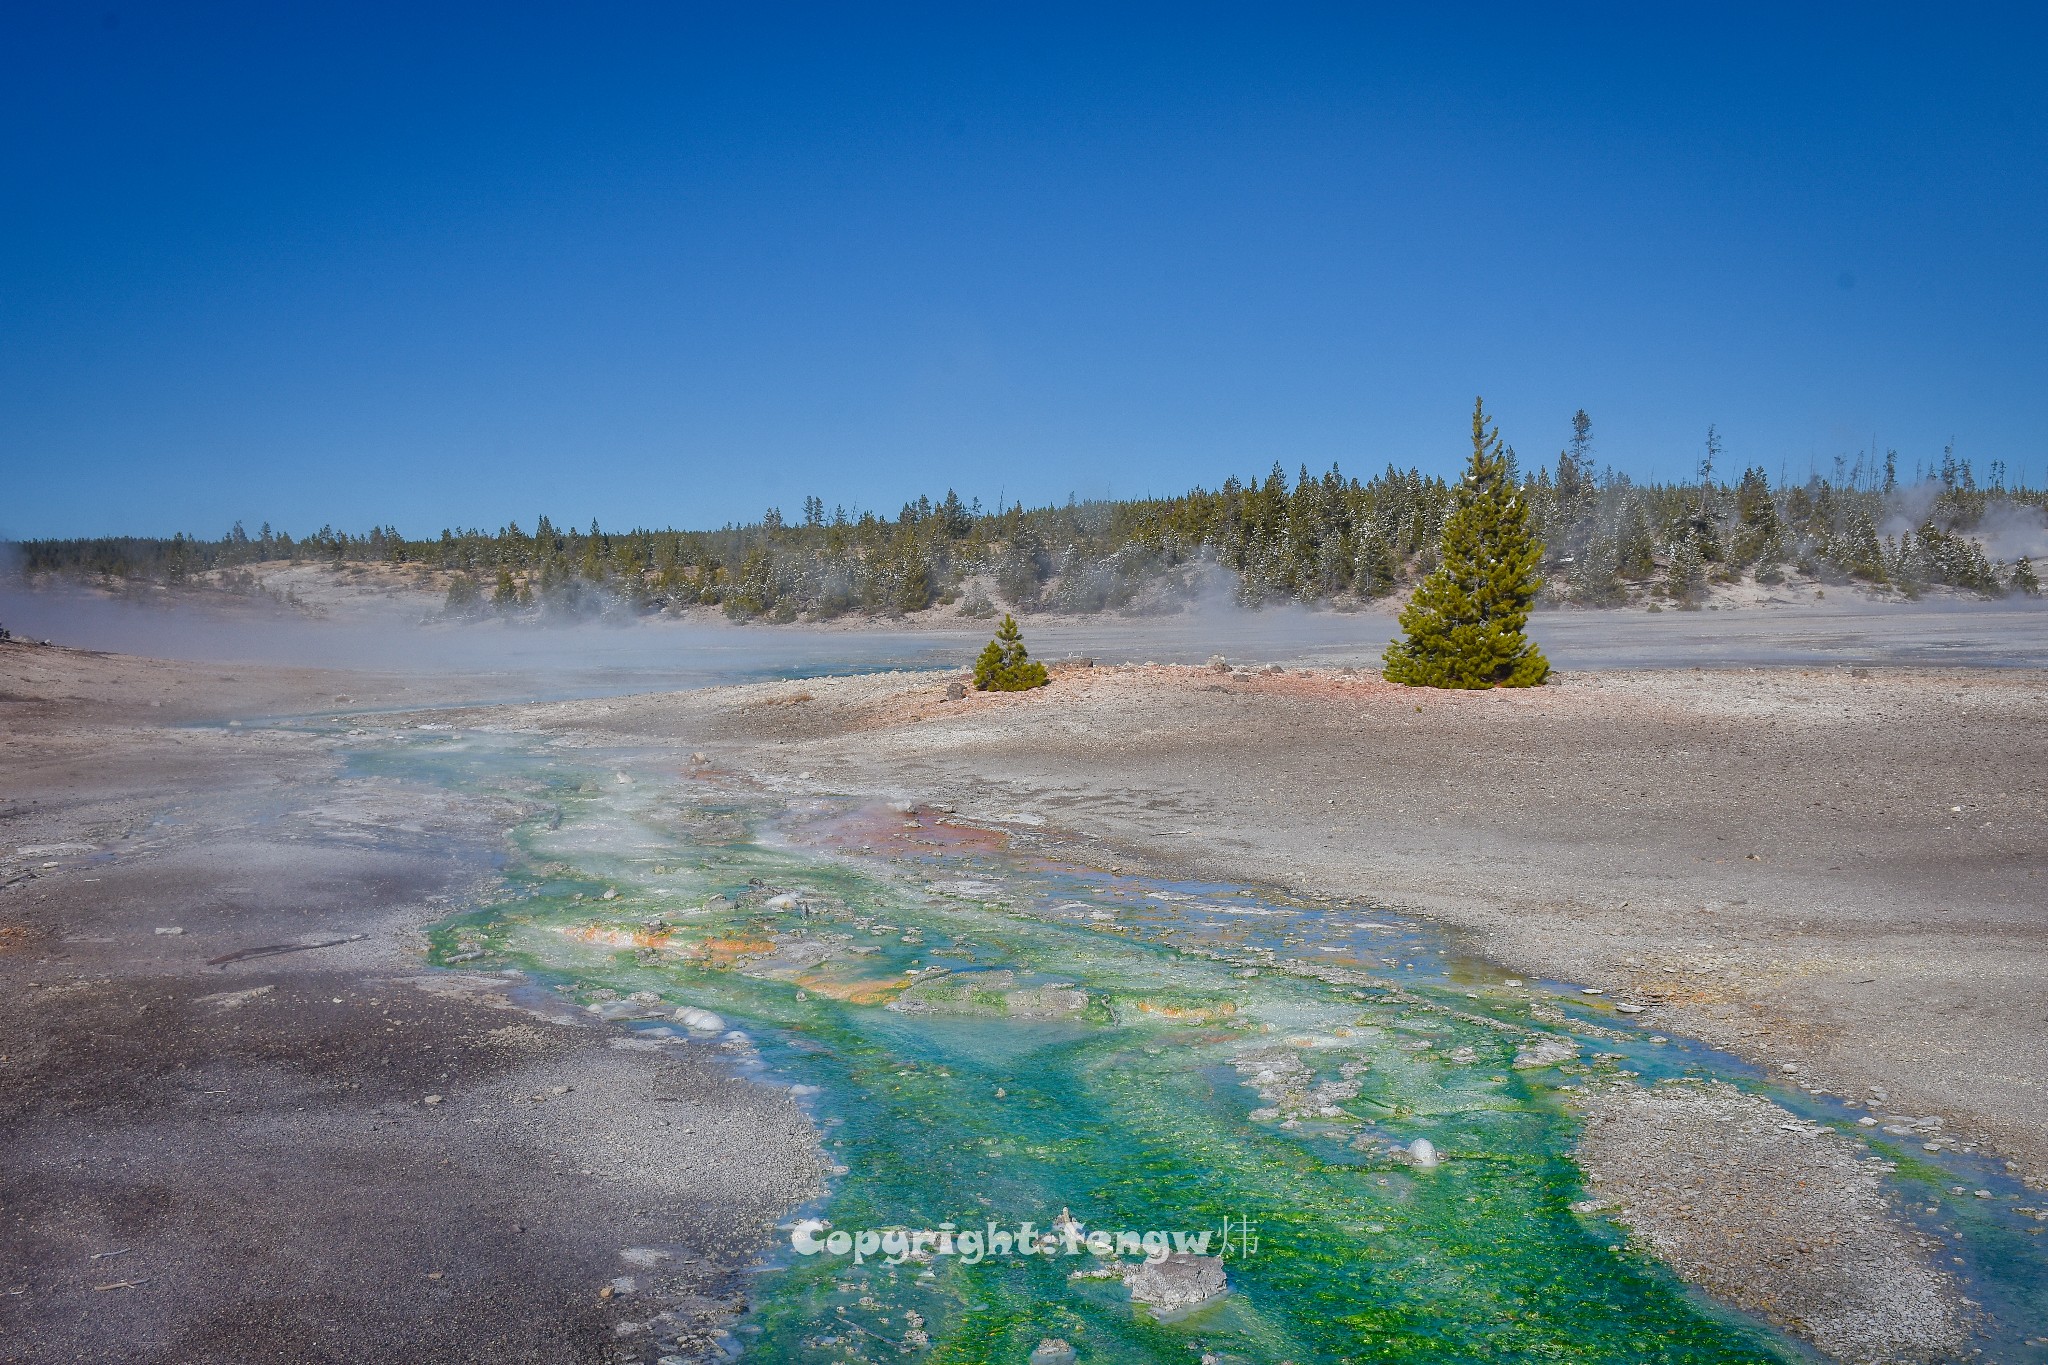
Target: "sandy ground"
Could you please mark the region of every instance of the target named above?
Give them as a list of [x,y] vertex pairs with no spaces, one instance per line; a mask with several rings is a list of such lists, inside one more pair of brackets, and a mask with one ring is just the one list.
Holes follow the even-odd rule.
[[[890,674],[437,713],[438,721],[546,731],[596,743],[696,749],[772,785],[911,799],[1012,831],[1019,844],[1101,865],[1368,900],[1432,916],[1475,952],[1529,976],[1593,985],[1646,1007],[1643,1024],[1716,1042],[1804,1086],[1848,1096],[1915,1141],[1999,1152],[2030,1180],[2048,1185],[2048,674],[2032,670],[1863,667],[1566,672],[1546,689],[1500,694],[1418,693],[1330,667],[1273,672],[1162,665],[1063,669],[1038,693],[947,699],[943,674]],[[457,894],[512,813],[451,806],[443,793],[399,791],[336,793],[324,750],[256,730],[162,728],[178,690],[227,671],[43,650],[31,679],[8,654],[1,846],[88,843],[117,855],[105,870],[79,852],[0,894],[0,975],[62,986],[4,1042],[8,1124],[50,1155],[1,1158],[16,1182],[123,1148],[127,1133],[93,1148],[49,1121],[56,1076],[14,1060],[105,1027],[134,1040],[104,1055],[74,1046],[67,1067],[98,1066],[110,1092],[158,1086],[139,1111],[168,1124],[189,1085],[130,1003],[157,989],[180,1019],[233,1020],[285,1051],[234,1062],[250,1076],[290,1078],[249,1120],[281,1135],[298,1105],[362,1111],[324,1132],[374,1151],[380,1122],[445,1123],[469,1102],[486,1121],[390,1177],[464,1228],[478,1258],[512,1257],[492,1216],[555,1237],[556,1276],[492,1266],[502,1291],[593,1350],[619,1311],[589,1295],[661,1194],[627,1182],[616,1205],[564,1206],[537,1145],[499,1117],[545,1079],[485,1040],[510,1017],[486,1001],[434,998],[446,1051],[392,1076],[373,1050],[408,964],[408,928],[437,916],[426,894]],[[1851,1359],[1883,1359],[1903,1331],[1938,1353],[1960,1319],[1953,1287],[1922,1275],[1911,1232],[1867,1206],[1868,1171],[1769,1124],[1758,1138],[1795,1188],[1683,1212],[1640,1196],[1620,1215],[1694,1279]],[[75,1344],[80,1300],[96,1308],[147,1289],[96,1291],[85,1256],[114,1232],[85,1228],[0,1272],[32,1290],[0,1304],[54,1343]],[[220,686],[214,712],[411,705],[420,684],[267,672]],[[1735,1149],[1680,1106],[1657,1121],[1668,1140],[1586,1146],[1593,1176],[1636,1190]],[[690,1217],[727,1231],[728,1258],[703,1253],[705,1296],[714,1298],[746,1239],[811,1176],[710,1162],[732,1188]],[[343,1299],[375,1282],[422,1282],[434,1257],[410,1243],[333,1254],[314,1281]],[[370,940],[212,971],[198,964],[232,947],[345,928]],[[330,1013],[358,1091],[314,1094],[302,1035]],[[503,1321],[495,1304],[449,1312],[422,1299],[417,1312],[454,1359]],[[1763,1245],[1830,1218],[1840,1235],[1734,1275],[1725,1247]],[[264,1220],[293,1200],[251,1175],[215,1201],[216,1217]],[[425,830],[412,854],[333,838],[349,817],[386,828],[404,811]],[[211,1275],[191,1233],[156,1233],[179,1286]],[[630,1077],[592,1104],[644,1110],[651,1060],[611,1053]],[[194,1301],[210,1323],[263,1323],[210,1279]],[[235,810],[259,794],[307,823],[253,832]],[[217,865],[177,864],[227,837],[264,842]],[[228,1012],[198,997],[273,982],[279,990]],[[764,1106],[761,1132],[805,1152],[787,1116]],[[604,1045],[547,1030],[573,1066]],[[314,1202],[335,1220],[356,1186],[338,1181]],[[202,831],[183,844],[164,832],[166,811]],[[375,904],[345,912],[340,890],[368,885]],[[170,1201],[201,1195],[170,1161]],[[166,941],[142,930],[175,915],[188,933]],[[326,869],[298,857],[324,827]],[[131,847],[137,884],[107,885]],[[429,1117],[417,1100],[431,1088],[449,1096]],[[465,1186],[475,1161],[497,1178]],[[405,724],[402,709],[360,723]]]
[[[1825,1125],[1787,1124],[1783,1108],[1724,1083],[1646,1089],[1626,1081],[1601,1087],[1578,1104],[1587,1122],[1579,1158],[1593,1173],[1595,1195],[1587,1204],[1631,1226],[1668,1265],[1719,1297],[1804,1337],[1833,1358],[1848,1360],[1938,1359],[1963,1354],[1967,1340],[1966,1303],[1953,1279],[1927,1254],[1946,1247],[1903,1222],[1884,1187],[1887,1164]],[[1731,1205],[1745,1216],[1725,1216]]]
[[[449,992],[418,966],[419,927],[492,878],[491,861],[518,809],[390,783],[341,781],[332,755],[304,737],[224,724],[168,725],[160,721],[405,699],[405,685],[300,672],[250,674],[15,646],[0,653],[0,1069],[0,1359],[11,1361],[597,1361],[650,1359],[661,1341],[696,1356],[745,1304],[743,1273],[788,1205],[818,1190],[815,1132],[785,1094],[736,1080],[716,1053],[622,1050],[615,1031],[559,1010],[541,1018],[495,990]],[[296,947],[209,965],[239,951]]]

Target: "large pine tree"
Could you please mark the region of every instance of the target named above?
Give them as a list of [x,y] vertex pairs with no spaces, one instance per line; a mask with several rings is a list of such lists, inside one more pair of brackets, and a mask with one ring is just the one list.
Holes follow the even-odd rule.
[[1482,401],[1477,401],[1473,417],[1473,449],[1470,464],[1444,528],[1440,566],[1419,584],[1399,619],[1405,635],[1385,651],[1385,678],[1409,685],[1462,689],[1538,685],[1548,676],[1549,663],[1523,632],[1541,581],[1536,572],[1544,548],[1529,529],[1527,504],[1514,485],[1510,457],[1503,451],[1497,430],[1489,431]]

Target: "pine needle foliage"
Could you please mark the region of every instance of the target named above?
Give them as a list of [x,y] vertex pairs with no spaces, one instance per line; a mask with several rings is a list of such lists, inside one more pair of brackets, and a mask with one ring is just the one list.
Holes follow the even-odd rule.
[[1444,526],[1439,566],[1421,581],[1399,619],[1405,635],[1386,650],[1385,677],[1404,684],[1454,689],[1534,686],[1546,680],[1550,665],[1523,632],[1542,582],[1537,572],[1545,549],[1530,529],[1527,504],[1514,480],[1511,455],[1503,450],[1497,430],[1488,428],[1482,400],[1474,403],[1471,459]]
[[1030,660],[1018,626],[1012,615],[1005,614],[997,633],[977,658],[974,670],[974,686],[979,691],[1021,691],[1044,686],[1049,679],[1043,663]]

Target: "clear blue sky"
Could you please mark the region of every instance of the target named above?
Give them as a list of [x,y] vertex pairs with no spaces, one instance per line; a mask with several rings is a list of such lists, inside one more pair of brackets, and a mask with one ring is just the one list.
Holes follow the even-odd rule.
[[1979,465],[2001,458],[2039,483],[2048,455],[2048,120],[2041,9],[1742,6],[1310,6],[216,5],[95,3],[0,6],[0,530],[25,535],[395,523],[411,534],[532,517],[703,527],[820,497],[890,511],[920,491],[1041,500],[1174,490],[1271,465],[1450,468],[1461,458],[1471,397],[1482,392],[1525,461],[1555,456],[1575,407],[1592,412],[1600,455],[1637,474],[1689,469],[1714,421],[1733,464],[1804,470],[1872,442],[1930,462],[1950,437]]

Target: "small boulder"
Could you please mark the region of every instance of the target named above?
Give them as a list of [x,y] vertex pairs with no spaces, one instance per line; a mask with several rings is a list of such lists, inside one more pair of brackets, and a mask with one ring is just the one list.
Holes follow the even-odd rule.
[[956,679],[949,682],[946,689],[946,701],[953,702],[961,700],[966,696],[967,689],[961,681]]
[[703,1032],[723,1032],[726,1024],[721,1017],[710,1011],[691,1006],[682,1006],[675,1010],[672,1017],[674,1021],[694,1031]]
[[1048,1338],[1042,1340],[1029,1356],[1029,1365],[1074,1365],[1076,1354],[1071,1345],[1063,1339]]
[[1518,1069],[1530,1069],[1551,1066],[1574,1059],[1578,1054],[1578,1045],[1570,1039],[1557,1035],[1544,1035],[1518,1047],[1512,1066]]
[[1222,1294],[1227,1286],[1222,1260],[1218,1257],[1176,1253],[1158,1261],[1148,1261],[1124,1267],[1124,1280],[1133,1300],[1165,1312],[1189,1308]]

